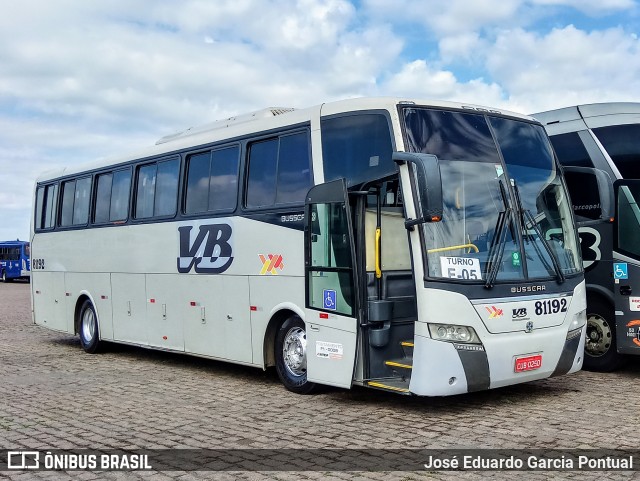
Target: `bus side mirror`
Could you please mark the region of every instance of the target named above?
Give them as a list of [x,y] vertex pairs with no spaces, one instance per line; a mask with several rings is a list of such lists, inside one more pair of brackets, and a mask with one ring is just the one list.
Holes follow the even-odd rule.
[[408,172],[412,178],[412,190],[414,194],[414,201],[419,218],[414,220],[407,220],[405,224],[407,228],[411,228],[417,224],[427,222],[437,222],[442,219],[443,211],[442,184],[438,157],[430,154],[399,152],[394,152],[392,158],[400,166],[405,164],[413,166]]
[[578,227],[590,225],[602,222],[610,222],[614,215],[614,193],[612,180],[606,172],[600,169],[581,167],[564,167],[563,170],[571,199],[574,214],[582,219],[576,221]]

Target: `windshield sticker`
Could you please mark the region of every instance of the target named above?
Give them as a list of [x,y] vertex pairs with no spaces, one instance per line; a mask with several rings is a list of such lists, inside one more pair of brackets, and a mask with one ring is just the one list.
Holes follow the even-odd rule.
[[457,257],[445,257],[440,258],[442,274],[445,277],[454,279],[473,280],[481,280],[482,276],[479,259],[475,258]]
[[499,164],[495,164],[495,168],[497,176],[498,177],[500,177],[504,172],[502,166]]

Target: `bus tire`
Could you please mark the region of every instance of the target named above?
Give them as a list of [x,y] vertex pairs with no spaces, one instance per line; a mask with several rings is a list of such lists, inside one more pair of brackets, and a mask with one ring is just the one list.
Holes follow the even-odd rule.
[[585,345],[585,353],[583,367],[585,370],[601,372],[611,372],[622,366],[625,357],[617,352],[615,317],[614,309],[612,305],[596,297],[588,299],[587,308],[587,325]]
[[99,350],[101,342],[100,343],[99,328],[95,308],[90,300],[86,300],[81,307],[79,314],[78,331],[82,348],[88,353],[95,353]]
[[2,279],[3,283],[7,283],[11,282],[11,279],[7,277],[6,270],[2,270]]
[[307,351],[305,323],[297,316],[291,316],[282,323],[276,334],[275,352],[276,368],[279,377],[286,389],[295,393],[302,394],[310,394],[316,387],[315,383],[307,381]]

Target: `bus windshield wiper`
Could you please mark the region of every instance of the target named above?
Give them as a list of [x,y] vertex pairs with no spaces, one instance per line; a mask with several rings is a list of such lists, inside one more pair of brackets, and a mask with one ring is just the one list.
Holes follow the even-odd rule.
[[[537,235],[548,254],[555,272],[558,283],[563,283],[565,280],[557,255],[541,231],[539,226],[530,210],[523,208],[518,187],[514,182],[513,186],[517,204],[523,227],[526,231],[528,222]],[[532,243],[542,261],[548,269],[548,266],[534,239]]]
[[506,241],[506,233],[512,217],[512,210],[510,207],[500,213],[498,221],[496,225],[496,233],[492,241],[491,247],[489,252],[487,264],[487,278],[485,284],[485,288],[492,288],[497,276],[503,255]]
[[495,233],[491,243],[487,259],[487,275],[485,285],[486,288],[492,288],[498,273],[501,261],[504,253],[505,239],[507,229],[511,225],[512,209],[508,203],[504,185],[502,179],[498,178],[500,192],[505,210],[500,212],[494,230]]

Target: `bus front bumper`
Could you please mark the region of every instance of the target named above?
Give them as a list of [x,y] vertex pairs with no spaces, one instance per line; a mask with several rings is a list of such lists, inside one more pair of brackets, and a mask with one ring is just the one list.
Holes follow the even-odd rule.
[[[577,336],[567,340],[567,326],[542,329],[526,334],[521,332],[490,335],[483,345],[468,345],[439,341],[417,335],[414,341],[413,366],[409,389],[412,394],[430,396],[445,396],[489,389],[531,381],[574,372],[582,368],[586,324]],[[520,368],[523,360],[531,359],[533,365],[516,373],[516,360]]]

